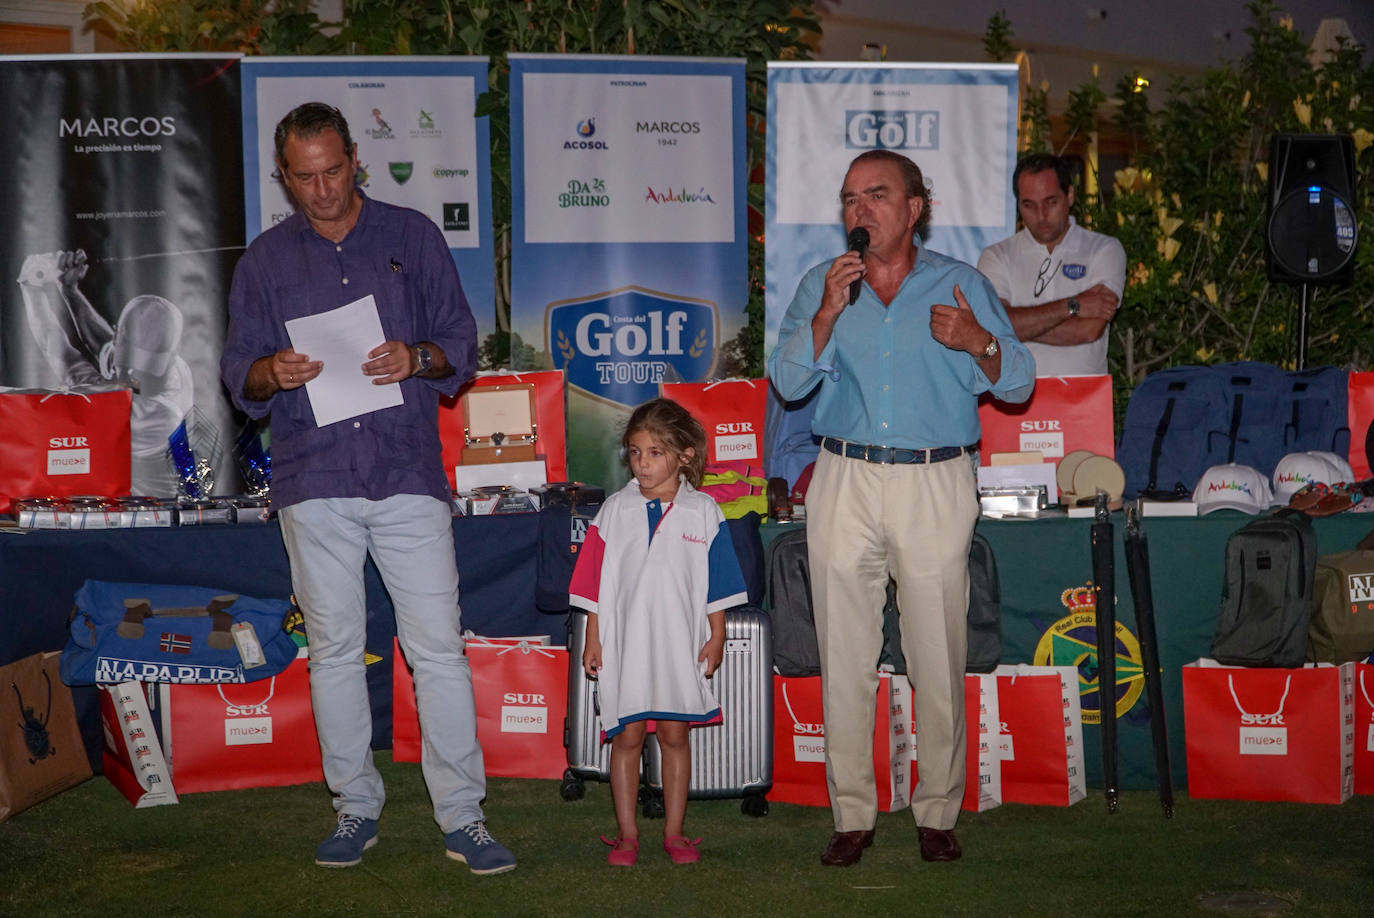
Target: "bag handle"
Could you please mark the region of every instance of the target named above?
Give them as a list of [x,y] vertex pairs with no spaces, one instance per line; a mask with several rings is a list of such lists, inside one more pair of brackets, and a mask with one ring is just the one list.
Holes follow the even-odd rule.
[[1282,715],[1287,696],[1291,687],[1291,673],[1286,676],[1285,683],[1285,688],[1276,711],[1268,715],[1256,715],[1246,711],[1239,701],[1234,686],[1233,673],[1228,673],[1228,686],[1235,706],[1243,717],[1266,719],[1276,718]]
[[266,706],[274,695],[275,691],[275,675],[269,681],[269,690],[267,696],[262,701],[249,705],[236,704],[230,701],[225,695],[223,688],[224,683],[216,683],[217,693],[227,707],[234,707],[238,708]]
[[151,617],[210,617],[212,621],[212,630],[206,642],[214,649],[225,650],[235,646],[230,630],[233,623],[233,616],[227,610],[239,599],[235,593],[213,597],[205,607],[192,607],[153,609],[149,600],[142,598],[130,598],[124,600],[125,613],[123,619],[116,627],[116,632],[119,637],[129,640],[141,640],[146,633],[145,620]]
[[[536,653],[551,659],[556,656],[551,649],[546,647],[522,640],[515,644],[506,646],[497,653],[498,657],[517,650],[526,655]],[[493,644],[479,646],[499,646]]]

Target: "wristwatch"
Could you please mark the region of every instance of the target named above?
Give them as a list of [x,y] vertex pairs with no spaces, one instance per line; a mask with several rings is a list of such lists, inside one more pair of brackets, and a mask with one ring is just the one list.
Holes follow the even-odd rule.
[[1067,299],[1066,303],[1068,311],[1069,317],[1077,317],[1080,312],[1080,304],[1076,297],[1071,296]]
[[418,375],[428,371],[432,368],[433,362],[433,356],[431,351],[426,347],[422,345],[415,345],[412,350],[413,350],[417,368],[414,372],[414,375]]
[[982,360],[987,360],[996,356],[999,352],[999,344],[997,339],[994,335],[990,340],[983,352],[977,359]]

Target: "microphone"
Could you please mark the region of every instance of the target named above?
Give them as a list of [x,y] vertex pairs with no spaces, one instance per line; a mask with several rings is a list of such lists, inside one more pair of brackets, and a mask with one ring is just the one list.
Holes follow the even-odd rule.
[[[861,259],[864,255],[870,240],[868,231],[861,226],[857,226],[849,232],[847,239],[848,250],[857,252]],[[849,305],[854,304],[859,296],[862,288],[862,277],[851,282],[849,294]]]

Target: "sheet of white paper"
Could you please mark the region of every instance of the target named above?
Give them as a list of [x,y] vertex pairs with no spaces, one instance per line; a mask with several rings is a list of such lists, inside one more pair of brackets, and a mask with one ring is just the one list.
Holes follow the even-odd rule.
[[360,370],[369,352],[385,341],[374,297],[370,295],[330,311],[286,321],[286,329],[294,350],[324,363],[321,374],[305,385],[317,425],[323,426],[381,409],[400,405],[405,402],[399,384],[378,386]]

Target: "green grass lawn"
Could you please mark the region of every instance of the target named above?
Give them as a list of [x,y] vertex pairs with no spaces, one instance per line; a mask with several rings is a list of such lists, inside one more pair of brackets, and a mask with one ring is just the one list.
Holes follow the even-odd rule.
[[417,765],[393,763],[386,752],[377,755],[390,795],[377,844],[356,869],[326,870],[313,866],[313,848],[333,827],[327,792],[322,784],[183,796],[179,805],[135,811],[101,776],[0,824],[0,916],[551,915],[815,915],[1164,916],[1209,914],[1202,900],[1215,895],[1260,894],[1281,901],[1282,910],[1248,911],[1252,914],[1351,916],[1374,914],[1374,797],[1358,797],[1340,806],[1179,799],[1174,818],[1166,820],[1153,792],[1124,792],[1118,813],[1109,815],[1099,791],[1069,809],[1012,805],[962,817],[958,829],[965,857],[951,865],[921,862],[910,812],[879,815],[875,845],[854,868],[823,868],[817,861],[831,828],[829,810],[774,803],[764,818],[742,816],[737,801],[691,801],[687,829],[704,838],[700,864],[675,868],[660,847],[661,821],[641,820],[644,842],[636,868],[609,869],[597,836],[614,830],[609,787],[591,784],[582,800],[564,803],[555,781],[491,779],[486,809],[489,827],[521,860],[514,873],[480,878],[446,857]]

